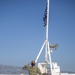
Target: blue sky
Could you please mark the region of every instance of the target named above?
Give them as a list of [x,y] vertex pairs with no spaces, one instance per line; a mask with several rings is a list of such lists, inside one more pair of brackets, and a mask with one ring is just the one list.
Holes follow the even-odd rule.
[[[35,59],[38,54],[39,51],[45,39],[45,29],[43,20],[44,12],[46,4],[46,0],[0,0],[0,64],[8,65],[23,66],[28,63]],[[49,32],[49,40],[50,44],[53,44],[58,43],[59,47],[58,46],[57,50],[52,53],[52,61],[57,62],[61,69],[61,70],[70,71],[75,71],[75,33],[74,35],[75,29],[75,0],[51,0],[50,3],[50,9]],[[39,59],[40,62],[42,62],[44,57],[44,49]]]

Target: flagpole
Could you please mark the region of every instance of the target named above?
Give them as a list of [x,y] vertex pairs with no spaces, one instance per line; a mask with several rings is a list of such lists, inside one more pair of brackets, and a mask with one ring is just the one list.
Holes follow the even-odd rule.
[[47,15],[47,19],[46,28],[46,47],[45,56],[45,60],[48,64],[48,33],[49,21],[49,0],[47,0],[47,7],[46,5],[47,10],[47,14],[45,15]]
[[46,11],[47,15],[46,13],[47,18],[46,29],[46,47],[45,56],[45,60],[48,64],[48,33],[49,21],[49,0],[47,0],[47,4],[46,9],[47,7],[47,13]]
[[[49,54],[49,62],[51,70],[51,75],[53,75],[52,68],[52,62],[51,57],[51,53],[49,45],[48,37],[48,33],[49,23],[49,10],[50,4],[50,0],[47,0],[47,4],[48,2],[47,7],[47,19],[46,32],[46,42],[47,40],[46,47],[46,58],[47,58]],[[48,62],[48,59],[47,60]]]
[[[35,61],[36,62],[37,62],[44,48],[45,45],[46,48],[45,52],[46,50],[45,55],[45,64],[49,64],[50,66],[51,71],[51,75],[53,75],[52,66],[51,54],[51,50],[49,46],[48,36],[48,32],[49,22],[49,3],[50,5],[49,1],[51,0],[47,0],[47,7],[45,11],[44,19],[43,19],[45,23],[44,23],[46,27],[46,39],[43,44],[37,57]],[[47,71],[43,72],[46,73],[46,72]],[[41,62],[40,64],[42,64]],[[46,12],[46,10],[47,10],[47,11]]]
[[47,20],[46,31],[46,39],[48,42],[48,33],[49,21],[49,0],[47,0],[47,4],[48,2],[47,7]]

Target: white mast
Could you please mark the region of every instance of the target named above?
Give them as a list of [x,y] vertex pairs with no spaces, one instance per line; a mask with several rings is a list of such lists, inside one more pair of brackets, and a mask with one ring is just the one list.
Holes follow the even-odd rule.
[[47,20],[46,31],[46,40],[48,40],[48,32],[49,20],[49,0],[47,0]]
[[[45,62],[44,63],[38,63],[38,66],[42,73],[47,73],[47,66],[45,66],[49,64],[50,71],[51,75],[60,75],[60,67],[59,66],[57,66],[57,63],[52,62],[52,60],[51,60],[51,52],[52,52],[52,49],[56,49],[58,47],[58,44],[53,44],[53,45],[49,44],[49,40],[48,40],[48,28],[49,28],[49,7],[50,7],[50,0],[47,0],[47,12],[45,12],[45,17],[46,17],[46,19],[44,18],[45,19],[45,22],[48,22],[44,24],[46,25],[46,38],[40,50],[37,57],[37,56],[35,61],[37,63],[38,60],[45,46],[46,47],[46,50],[45,50]],[[47,14],[46,14],[47,13]],[[47,20],[47,21],[46,21]]]
[[[47,40],[46,47],[46,51],[45,58],[46,56],[45,61],[49,64],[50,64],[51,71],[51,75],[52,75],[52,66],[51,53],[49,45],[48,36],[49,23],[49,10],[50,4],[50,0],[47,0],[47,19],[46,32],[46,42]],[[48,58],[49,58],[49,59],[48,60]]]
[[37,62],[44,47],[45,46],[46,46],[45,59],[46,64],[49,64],[50,66],[51,71],[51,75],[53,75],[52,72],[52,65],[51,54],[51,50],[49,45],[48,36],[48,32],[49,20],[49,0],[47,0],[47,19],[46,32],[46,39],[43,44],[36,59],[35,62]]
[[46,42],[47,40],[46,46],[45,59],[46,63],[48,60],[48,50],[47,52],[48,46],[47,48],[48,42],[48,33],[49,21],[49,0],[47,0],[47,19],[46,32]]

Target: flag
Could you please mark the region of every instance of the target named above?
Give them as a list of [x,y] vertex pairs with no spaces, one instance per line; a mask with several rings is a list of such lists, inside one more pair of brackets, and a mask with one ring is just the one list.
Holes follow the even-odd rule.
[[46,3],[46,8],[44,14],[43,20],[44,22],[44,28],[47,24],[47,5]]

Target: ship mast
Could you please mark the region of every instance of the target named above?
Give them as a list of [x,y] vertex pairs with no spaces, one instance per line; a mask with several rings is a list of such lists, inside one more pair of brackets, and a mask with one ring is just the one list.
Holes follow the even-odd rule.
[[44,47],[45,46],[46,47],[45,54],[45,63],[50,65],[51,73],[51,75],[53,75],[52,72],[52,65],[51,54],[51,50],[49,45],[48,34],[49,22],[49,10],[50,4],[50,0],[47,0],[47,18],[46,31],[46,38],[39,52],[37,57],[36,58],[35,62],[37,62],[41,54]]
[[50,7],[49,9],[50,5],[50,0],[47,0],[47,10],[46,8],[45,13],[44,17],[45,15],[44,19],[45,23],[44,23],[46,27],[46,37],[44,42],[36,58],[35,62],[37,63],[38,60],[45,46],[45,62],[43,63],[38,63],[38,67],[41,71],[41,73],[48,73],[47,66],[48,65],[49,65],[50,71],[51,74],[49,75],[60,75],[60,66],[58,66],[56,62],[52,62],[51,55],[51,54],[55,48],[56,50],[58,46],[58,44],[50,44],[48,38],[49,24],[49,11]]

